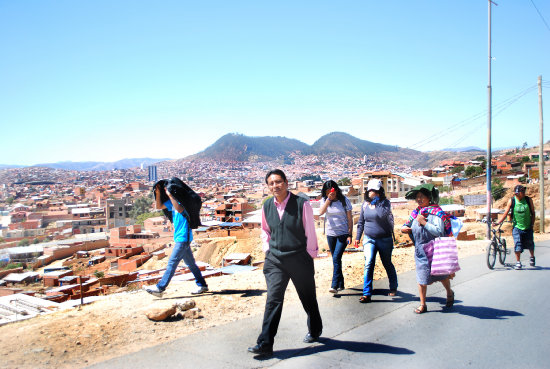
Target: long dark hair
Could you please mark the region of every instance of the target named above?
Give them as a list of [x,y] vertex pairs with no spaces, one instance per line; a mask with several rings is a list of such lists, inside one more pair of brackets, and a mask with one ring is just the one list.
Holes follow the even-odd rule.
[[[332,180],[329,180],[324,183],[321,191],[323,199],[327,199],[328,195],[328,191],[330,191],[333,187],[335,190],[337,199],[341,202],[344,209],[346,208],[346,205],[345,196],[343,195],[341,190],[336,182]],[[332,205],[331,203],[330,206]]]
[[381,188],[377,191],[375,190],[366,191],[364,194],[364,200],[369,203],[372,201],[368,195],[369,192],[372,191],[376,192],[379,196],[380,201],[382,201],[386,199],[385,191],[383,187],[379,187]]

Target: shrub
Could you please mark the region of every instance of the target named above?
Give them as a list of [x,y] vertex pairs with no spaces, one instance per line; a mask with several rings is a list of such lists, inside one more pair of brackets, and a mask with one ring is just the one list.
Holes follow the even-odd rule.
[[27,239],[23,239],[21,240],[16,244],[19,246],[26,246],[30,245],[30,241]]
[[498,200],[504,197],[506,190],[503,185],[503,181],[498,178],[494,178],[491,185],[492,189],[492,193],[494,200]]
[[92,274],[94,274],[96,278],[103,278],[104,276],[104,272],[102,271],[97,270]]
[[8,263],[8,264],[2,267],[2,269],[6,270],[15,269],[23,266],[23,264],[21,263]]

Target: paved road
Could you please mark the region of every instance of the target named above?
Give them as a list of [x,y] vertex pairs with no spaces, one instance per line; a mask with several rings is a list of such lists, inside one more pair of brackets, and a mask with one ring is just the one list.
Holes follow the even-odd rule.
[[[456,300],[454,309],[444,311],[445,292],[440,283],[428,287],[428,313],[415,315],[413,311],[418,304],[418,294],[414,271],[399,275],[399,295],[393,299],[386,296],[387,280],[375,282],[376,293],[371,304],[357,303],[362,291],[359,287],[346,290],[337,298],[328,296],[319,300],[324,326],[323,335],[319,343],[308,345],[300,341],[307,332],[305,314],[300,306],[286,305],[274,348],[274,356],[266,360],[258,360],[245,349],[254,344],[261,325],[261,316],[256,316],[196,333],[168,343],[94,365],[91,368],[273,368],[394,368],[550,368],[550,321],[548,317],[550,292],[550,241],[538,243],[536,247],[537,267],[516,271],[511,268],[513,255],[508,255],[509,266],[502,267],[498,263],[493,271],[486,267],[484,254],[460,260],[462,269],[453,281]],[[528,264],[528,252],[522,255],[523,264]]]

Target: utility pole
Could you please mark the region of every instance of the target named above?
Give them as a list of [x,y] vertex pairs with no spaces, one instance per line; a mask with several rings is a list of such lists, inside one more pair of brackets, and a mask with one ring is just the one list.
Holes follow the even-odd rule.
[[539,126],[540,134],[539,157],[539,181],[540,211],[540,232],[541,234],[545,233],[545,228],[544,224],[545,218],[545,210],[544,179],[544,160],[545,162],[544,153],[543,126],[543,118],[542,95],[542,76],[538,76],[538,90],[539,112]]
[[492,0],[488,0],[488,122],[487,145],[486,181],[487,183],[487,239],[491,240],[491,224],[492,220],[491,213],[492,191],[491,181],[492,161],[491,133],[492,117],[492,97],[491,74],[491,62],[492,58],[491,53],[491,11],[493,2]]

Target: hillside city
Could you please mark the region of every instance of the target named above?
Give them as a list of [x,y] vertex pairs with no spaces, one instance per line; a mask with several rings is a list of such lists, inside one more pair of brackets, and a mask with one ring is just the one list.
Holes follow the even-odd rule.
[[[86,298],[105,295],[156,283],[166,267],[155,262],[165,260],[173,243],[171,225],[162,214],[152,208],[152,186],[158,179],[176,176],[187,182],[202,197],[201,226],[195,230],[193,249],[206,277],[236,272],[229,267],[261,266],[261,251],[258,246],[262,202],[270,195],[264,183],[265,172],[274,168],[281,168],[286,172],[292,192],[311,199],[317,228],[324,227],[319,212],[320,190],[324,181],[331,179],[337,181],[353,204],[356,218],[369,178],[380,178],[394,208],[403,208],[408,204],[403,195],[412,188],[423,183],[433,183],[441,189],[443,203],[447,212],[463,217],[468,207],[476,208],[478,221],[487,216],[483,205],[486,163],[484,157],[476,156],[468,160],[443,160],[434,168],[415,169],[406,165],[381,159],[375,156],[303,155],[296,153],[284,159],[265,162],[225,162],[203,159],[165,161],[139,168],[104,171],[72,171],[38,167],[4,169],[0,171],[0,325],[42,314],[56,304],[67,302],[75,304]],[[493,156],[494,192],[496,198],[500,189],[510,188],[519,183],[538,182],[538,148],[524,150],[513,150]],[[207,251],[204,241],[225,238],[237,244],[253,240],[251,247],[239,249],[249,252],[233,252],[214,257],[219,251]],[[19,305],[6,306],[1,299],[6,296],[23,296]],[[183,280],[192,278],[184,264],[176,272]],[[461,190],[468,195],[452,196]],[[501,209],[494,209],[494,218]],[[543,152],[546,160],[549,149]]]

